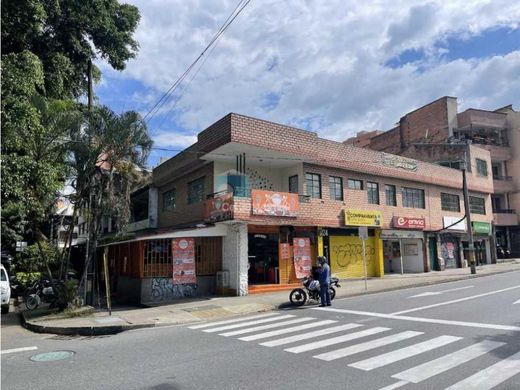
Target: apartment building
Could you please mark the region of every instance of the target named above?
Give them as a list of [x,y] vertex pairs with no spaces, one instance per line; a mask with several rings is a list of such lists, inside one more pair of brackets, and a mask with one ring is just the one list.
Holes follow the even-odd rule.
[[[213,294],[220,292],[242,295],[261,290],[267,285],[286,287],[308,273],[318,254],[329,258],[333,273],[343,278],[360,278],[366,273],[368,277],[380,277],[393,272],[424,272],[464,266],[464,244],[467,240],[461,172],[451,168],[320,138],[316,133],[232,113],[226,116],[198,134],[198,142],[154,169],[152,182],[148,191],[149,218],[134,222],[143,230],[134,231],[134,239],[107,245],[111,275],[117,275],[116,286],[119,295],[143,303],[178,299],[186,296]],[[479,177],[474,171],[468,178],[474,227],[481,229],[477,240],[482,246],[482,261],[491,261],[489,228],[493,219],[491,207],[492,177]],[[489,152],[484,151],[481,157],[490,165]],[[364,258],[360,236],[366,235]]]
[[[369,133],[369,142],[365,131],[347,141],[351,143],[361,142],[365,147],[431,162],[459,169],[463,161],[467,162],[468,171],[477,171],[479,177],[492,177],[494,190],[492,197],[493,221],[494,235],[497,247],[510,250],[512,256],[520,256],[520,231],[519,222],[520,196],[520,112],[514,111],[511,105],[491,111],[471,108],[459,113],[457,109],[457,97],[443,97],[403,116],[396,127],[381,134]],[[491,158],[491,165],[486,162],[482,151],[488,151]]]

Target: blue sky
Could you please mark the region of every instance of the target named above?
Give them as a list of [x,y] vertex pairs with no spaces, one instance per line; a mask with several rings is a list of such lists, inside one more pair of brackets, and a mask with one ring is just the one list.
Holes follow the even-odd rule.
[[[347,1],[253,0],[218,42],[194,77],[189,76],[176,94],[148,123],[156,147],[149,159],[150,168],[157,165],[161,157],[170,157],[195,141],[197,133],[230,112],[236,112],[311,130],[326,138],[343,140],[362,130],[389,129],[404,114],[444,95],[458,96],[459,111],[469,107],[491,109],[510,104],[520,110],[520,3],[502,0],[484,1],[414,1],[384,0],[376,3]],[[178,0],[131,0],[139,7],[142,19],[135,36],[140,44],[140,54],[121,72],[112,71],[107,64],[99,62],[104,79],[95,89],[99,103],[109,105],[114,111],[137,110],[144,115],[199,54],[236,5],[238,0],[195,0],[188,2]]]

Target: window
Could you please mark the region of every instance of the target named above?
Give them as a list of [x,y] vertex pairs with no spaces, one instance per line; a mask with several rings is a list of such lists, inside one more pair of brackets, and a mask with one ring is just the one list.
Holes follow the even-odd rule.
[[204,197],[204,189],[205,179],[206,178],[202,177],[198,179],[189,183],[188,184],[188,204],[192,204],[197,203],[202,201]]
[[363,183],[361,180],[353,179],[348,179],[348,188],[350,189],[359,190],[363,190]]
[[162,194],[162,210],[165,211],[171,211],[175,210],[175,201],[176,195],[175,190],[169,190],[171,191],[167,191]]
[[298,175],[294,175],[294,176],[289,177],[289,193],[299,193],[298,182]]
[[402,190],[402,197],[403,207],[420,208],[424,209],[425,207],[424,194],[424,190],[420,189],[409,188],[403,187]]
[[317,174],[307,173],[306,174],[306,185],[307,195],[308,195],[313,198],[321,198],[321,176]]
[[329,176],[329,185],[330,199],[333,200],[342,201],[343,199],[343,188],[342,179],[341,177]]
[[385,189],[386,205],[391,206],[397,206],[396,197],[396,187],[393,185],[385,185]]
[[477,173],[479,176],[488,176],[487,167],[487,161],[479,159],[476,159],[476,163]]
[[371,204],[379,204],[379,192],[378,183],[371,182],[367,182],[367,187],[368,203]]
[[461,212],[460,211],[460,200],[458,195],[449,194],[445,193],[441,193],[441,206],[442,210],[447,211]]
[[470,213],[479,214],[486,214],[485,207],[485,200],[486,199],[477,197],[469,196],[470,209]]
[[440,162],[439,165],[447,167],[454,169],[460,170],[461,168],[461,162],[459,161],[443,161],[445,162]]

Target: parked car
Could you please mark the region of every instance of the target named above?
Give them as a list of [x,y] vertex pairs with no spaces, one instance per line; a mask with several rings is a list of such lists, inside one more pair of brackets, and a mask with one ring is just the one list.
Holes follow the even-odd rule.
[[9,305],[10,301],[11,293],[10,283],[8,275],[4,265],[0,265],[0,288],[1,310],[1,314],[7,314],[9,311]]

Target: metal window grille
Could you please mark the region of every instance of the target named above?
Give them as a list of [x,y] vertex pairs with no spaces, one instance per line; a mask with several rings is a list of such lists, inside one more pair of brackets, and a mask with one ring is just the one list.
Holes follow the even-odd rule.
[[172,239],[162,239],[160,240],[146,240],[144,248],[144,277],[162,277],[173,276],[172,252],[171,245]]
[[441,206],[442,210],[447,211],[461,212],[460,211],[460,200],[458,195],[449,194],[445,193],[441,193]]
[[481,214],[485,215],[486,214],[485,207],[485,199],[483,198],[476,197],[470,196],[469,199],[469,203],[470,213],[479,214]]
[[420,189],[402,187],[402,197],[403,207],[418,208],[425,209],[424,190]]
[[198,203],[199,202],[203,201],[204,197],[205,178],[203,177],[200,178],[189,183],[188,184],[188,204]]
[[169,190],[171,191],[164,192],[162,196],[163,205],[162,206],[162,210],[165,211],[173,211],[175,208],[176,194],[175,190]]

